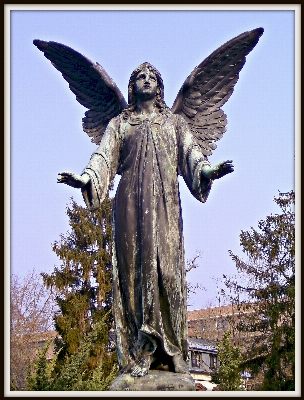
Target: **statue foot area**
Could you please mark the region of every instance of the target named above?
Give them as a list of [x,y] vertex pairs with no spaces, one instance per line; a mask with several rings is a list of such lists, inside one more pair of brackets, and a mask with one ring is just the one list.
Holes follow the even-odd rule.
[[141,377],[147,375],[151,364],[151,356],[148,354],[144,354],[136,363],[134,367],[132,369],[130,375],[133,377]]
[[115,379],[111,386],[109,390],[112,391],[172,391],[195,391],[195,381],[189,373],[185,374],[180,374],[169,371],[149,370],[149,373],[143,376],[139,377],[133,377],[129,374],[131,373],[120,375]]
[[[153,358],[152,356],[148,354],[144,354],[136,363],[134,367],[131,370],[130,376],[134,377],[141,377],[146,375],[150,372],[149,371]],[[188,374],[189,374],[189,368],[188,364],[184,361],[181,355],[176,355],[172,357],[173,369],[175,373]],[[169,366],[160,364],[156,369],[158,370],[169,371]]]
[[[128,370],[118,376],[113,382],[109,390],[112,391],[190,391],[195,391],[195,381],[189,372],[188,365],[183,359],[181,355],[165,358],[158,359],[149,354],[142,354],[136,361],[129,365]],[[166,365],[167,361],[171,365]],[[166,367],[166,371],[162,369]]]
[[189,374],[189,368],[188,364],[184,361],[181,355],[176,355],[172,357],[172,360],[174,368],[174,372],[176,373]]

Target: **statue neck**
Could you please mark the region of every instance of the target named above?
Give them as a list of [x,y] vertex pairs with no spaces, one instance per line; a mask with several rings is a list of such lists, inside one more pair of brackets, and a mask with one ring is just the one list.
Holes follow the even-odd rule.
[[155,103],[155,99],[150,99],[152,100],[138,101],[138,102],[136,106],[135,113],[137,115],[145,115],[149,116],[154,113],[156,112]]

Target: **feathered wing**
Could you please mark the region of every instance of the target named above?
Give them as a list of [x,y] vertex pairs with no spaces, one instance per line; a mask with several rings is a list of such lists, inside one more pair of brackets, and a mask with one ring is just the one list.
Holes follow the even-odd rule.
[[182,86],[176,98],[172,108],[172,112],[182,115],[188,123],[191,129],[194,138],[201,147],[203,152],[206,156],[211,155],[216,146],[215,142],[221,138],[226,130],[227,119],[221,107],[229,98],[232,94],[240,72],[246,61],[246,57],[255,46],[263,33],[263,28],[259,28],[244,33],[227,42],[215,51],[193,70]]
[[127,105],[127,104],[122,94],[114,82],[103,68],[98,63],[94,63],[81,54],[69,47],[60,43],[35,40],[33,42],[44,54],[52,63],[54,67],[60,71],[65,80],[69,83],[69,87],[76,96],[77,101],[85,107],[88,108],[83,119],[83,130],[90,136],[93,143],[99,144],[105,129],[109,121],[120,113]]

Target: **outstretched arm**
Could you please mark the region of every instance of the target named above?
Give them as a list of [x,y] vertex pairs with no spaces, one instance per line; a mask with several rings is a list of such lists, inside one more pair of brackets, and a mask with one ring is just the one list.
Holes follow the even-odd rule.
[[87,174],[79,175],[69,172],[62,172],[58,174],[59,176],[57,179],[57,183],[64,183],[75,188],[82,188],[89,182],[90,178],[91,177]]
[[203,166],[202,171],[202,175],[203,175],[207,178],[213,180],[221,178],[221,177],[234,171],[234,167],[232,163],[232,160],[228,160],[219,163],[213,166],[209,166],[207,165]]

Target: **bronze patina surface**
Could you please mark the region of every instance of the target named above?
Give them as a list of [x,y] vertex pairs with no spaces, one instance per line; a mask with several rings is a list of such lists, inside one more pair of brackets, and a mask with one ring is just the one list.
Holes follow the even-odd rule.
[[[59,174],[58,182],[81,188],[86,205],[91,209],[98,208],[108,192],[109,186],[116,174],[122,175],[115,197],[114,216],[113,291],[114,299],[114,311],[118,361],[122,373],[133,379],[143,379],[150,369],[154,371],[149,384],[165,373],[189,374],[187,362],[187,331],[186,286],[182,216],[179,193],[178,176],[182,176],[193,196],[201,202],[205,202],[214,181],[233,171],[232,161],[226,160],[212,167],[207,158],[216,147],[215,142],[221,138],[226,129],[227,119],[221,108],[231,95],[247,56],[257,43],[263,32],[262,27],[242,34],[226,43],[210,55],[191,73],[182,86],[171,109],[164,102],[164,86],[160,73],[150,63],[143,63],[132,72],[128,88],[128,104],[124,99],[119,89],[100,65],[92,62],[71,48],[55,42],[33,41],[36,45],[62,74],[79,102],[88,109],[83,120],[83,128],[98,146],[80,176],[66,171]],[[120,377],[118,382],[128,382]]]

